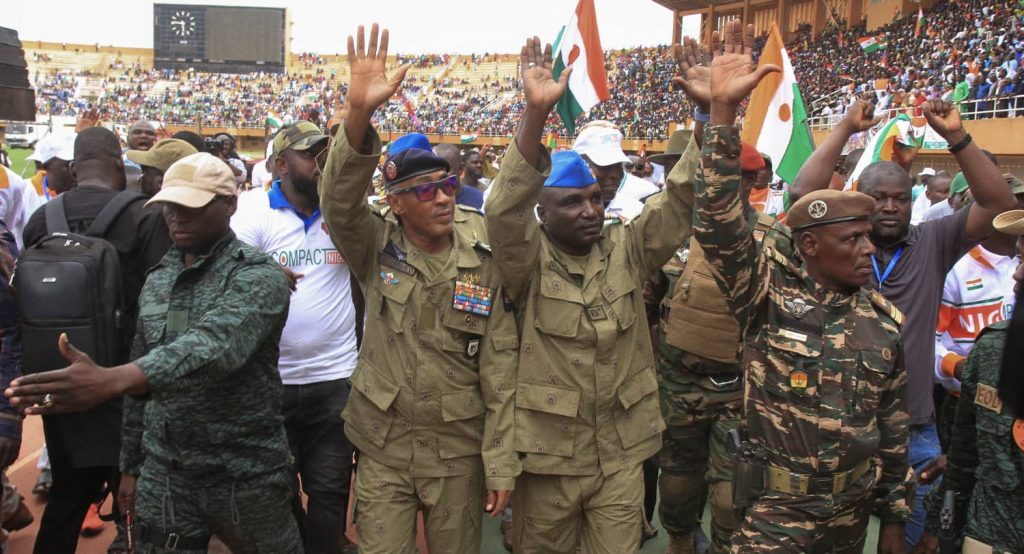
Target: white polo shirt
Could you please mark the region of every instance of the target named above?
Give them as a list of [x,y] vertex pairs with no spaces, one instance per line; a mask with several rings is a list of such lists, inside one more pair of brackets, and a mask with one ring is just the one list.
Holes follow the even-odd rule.
[[309,218],[294,209],[288,202],[277,181],[268,192],[252,190],[241,196],[236,214],[232,217],[231,226],[240,240],[255,246],[292,271],[303,275],[291,297],[288,318],[282,334],[280,345],[279,372],[284,385],[299,385],[340,379],[350,377],[357,362],[357,346],[355,328],[355,311],[351,296],[349,268],[330,238],[319,209]]

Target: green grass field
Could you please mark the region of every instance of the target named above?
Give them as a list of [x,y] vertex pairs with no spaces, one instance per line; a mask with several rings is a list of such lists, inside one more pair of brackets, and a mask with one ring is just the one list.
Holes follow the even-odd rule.
[[31,177],[35,172],[31,170],[24,170],[26,163],[25,158],[29,156],[33,151],[30,149],[23,149],[18,148],[14,149],[9,149],[8,152],[11,163],[10,169],[18,175],[24,175],[27,177]]

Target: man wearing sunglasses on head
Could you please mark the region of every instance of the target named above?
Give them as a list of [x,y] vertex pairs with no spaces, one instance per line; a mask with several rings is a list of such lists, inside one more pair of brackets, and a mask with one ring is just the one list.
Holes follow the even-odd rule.
[[427,545],[431,552],[479,553],[482,510],[494,517],[504,511],[520,466],[513,448],[513,412],[518,342],[514,314],[505,297],[477,212],[456,206],[457,179],[449,174],[449,163],[432,152],[423,134],[404,137],[392,143],[383,171],[387,212],[378,212],[368,205],[364,195],[376,167],[382,142],[370,124],[372,113],[396,93],[409,66],[400,67],[389,77],[385,74],[388,34],[373,26],[366,45],[363,26],[347,44],[352,79],[346,99],[347,115],[330,148],[320,187],[321,204],[329,232],[365,291],[367,315],[364,336],[344,417],[346,434],[360,452],[355,487],[359,551],[368,554],[416,551],[416,511],[423,512]]

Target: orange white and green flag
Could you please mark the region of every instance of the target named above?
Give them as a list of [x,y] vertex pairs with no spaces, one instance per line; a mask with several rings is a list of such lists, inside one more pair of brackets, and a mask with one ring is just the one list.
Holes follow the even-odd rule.
[[923,10],[920,6],[919,9],[915,27],[914,36],[915,38],[919,37],[925,23],[925,18],[923,14]]
[[568,90],[559,101],[556,107],[569,136],[575,134],[575,120],[581,114],[590,110],[599,103],[610,98],[608,78],[598,28],[594,0],[580,0],[568,24],[561,29],[553,47],[553,75],[556,80],[567,67],[573,66],[573,71],[569,78]]

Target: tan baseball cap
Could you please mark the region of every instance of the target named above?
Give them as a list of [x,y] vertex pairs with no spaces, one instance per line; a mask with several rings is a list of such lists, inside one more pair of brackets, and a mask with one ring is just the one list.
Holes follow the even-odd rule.
[[1024,210],[1009,210],[996,216],[993,221],[993,227],[1000,232],[1009,235],[1020,236],[1024,235]]
[[138,150],[129,150],[126,155],[128,159],[142,166],[152,167],[164,172],[175,162],[185,157],[198,152],[191,144],[179,139],[168,138],[158,141],[153,147],[146,151]]
[[237,191],[233,172],[223,160],[208,153],[202,152],[189,155],[172,164],[165,173],[161,190],[146,203],[146,207],[156,203],[172,203],[191,208],[201,208],[218,196],[235,196]]

